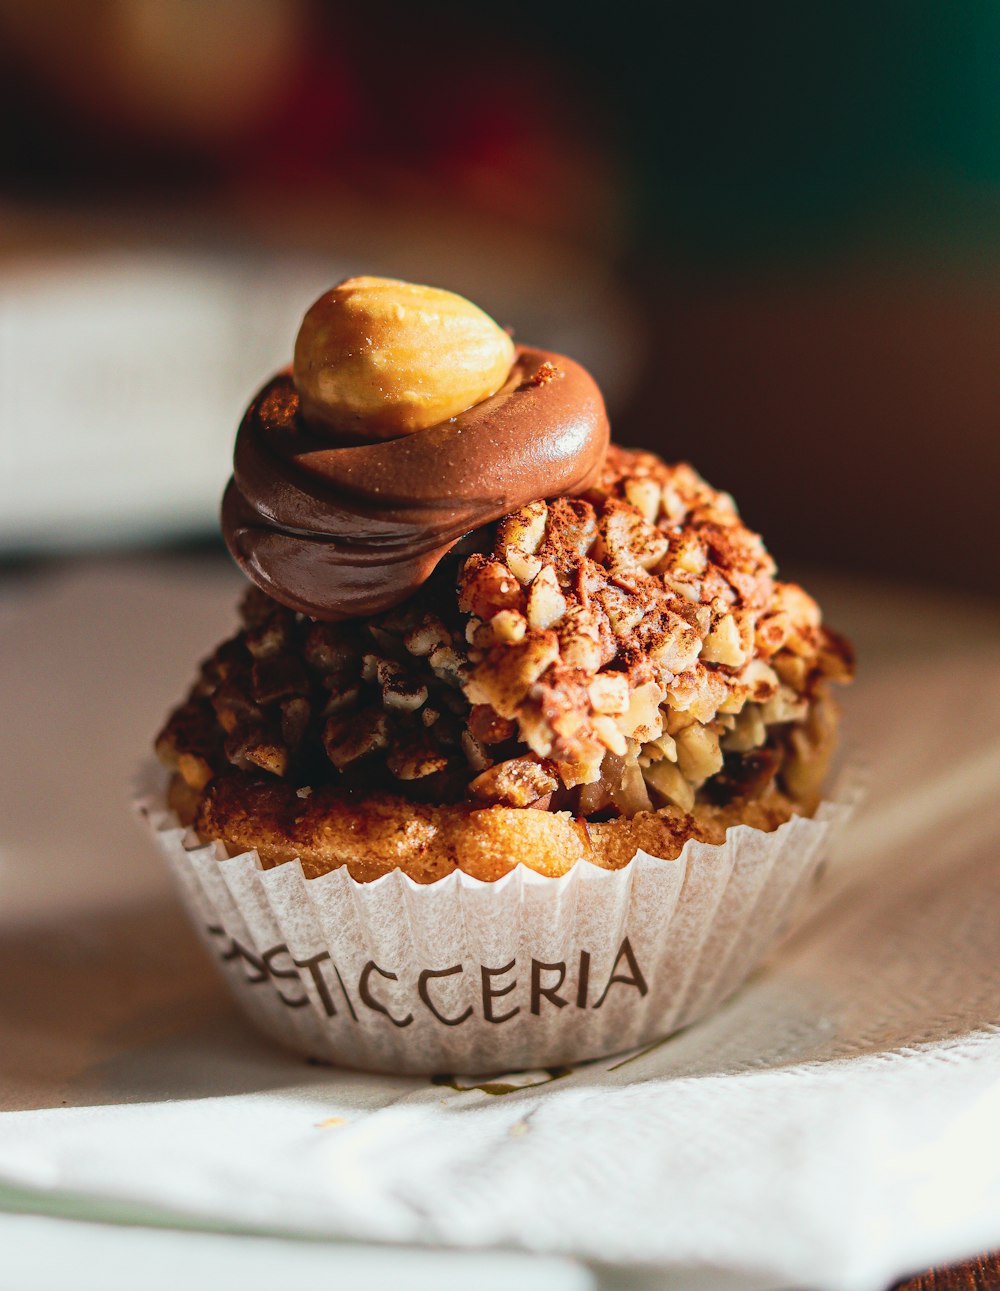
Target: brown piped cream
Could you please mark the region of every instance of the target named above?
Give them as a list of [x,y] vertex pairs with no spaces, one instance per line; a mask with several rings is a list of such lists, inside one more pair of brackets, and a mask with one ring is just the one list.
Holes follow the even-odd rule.
[[608,447],[609,427],[601,392],[586,370],[565,356],[520,346],[508,380],[495,395],[451,419],[399,439],[338,447],[309,429],[300,414],[298,394],[289,372],[274,377],[251,403],[237,436],[233,475],[223,500],[222,523],[226,544],[245,573],[274,598],[293,609],[327,621],[375,614],[400,603],[423,584],[443,557],[466,534],[530,502],[584,491],[595,478]]

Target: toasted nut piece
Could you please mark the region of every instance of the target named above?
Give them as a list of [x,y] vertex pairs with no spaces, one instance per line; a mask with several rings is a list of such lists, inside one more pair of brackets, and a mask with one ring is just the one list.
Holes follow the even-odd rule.
[[[711,720],[730,694],[729,679],[699,663],[692,669],[675,680],[666,697],[666,703],[672,709],[678,710],[685,718],[680,725],[688,725],[692,720],[704,723]],[[672,734],[676,733],[674,726],[668,723],[668,731]]]
[[466,697],[471,704],[489,704],[503,717],[514,718],[529,689],[559,656],[558,638],[554,632],[548,631],[534,635],[515,645],[496,648],[491,657],[490,669],[482,668],[463,686]]
[[675,569],[695,575],[700,575],[704,573],[707,565],[707,555],[703,544],[693,531],[684,531],[676,543],[672,545],[668,564],[672,564]]
[[377,683],[381,687],[387,686],[404,675],[402,665],[394,659],[381,657],[377,655],[368,654],[364,656],[362,674],[364,680]]
[[787,651],[782,651],[772,658],[772,669],[779,679],[798,693],[804,689],[810,666],[806,660]]
[[451,636],[444,624],[435,616],[428,614],[423,617],[419,623],[404,635],[404,645],[408,652],[417,657],[428,657],[437,647],[451,645]]
[[705,661],[732,667],[740,667],[746,662],[747,654],[742,645],[739,627],[732,613],[726,613],[719,618],[703,642],[701,653],[701,658]]
[[644,742],[658,737],[663,731],[663,719],[659,706],[664,697],[661,689],[655,682],[650,681],[642,684],[631,692],[628,709],[615,720],[619,730],[626,736]]
[[530,557],[536,552],[545,534],[548,506],[543,500],[531,503],[501,520],[498,526],[497,541],[499,549],[511,548]]
[[591,706],[596,713],[605,714],[621,714],[627,711],[629,704],[629,689],[627,677],[623,673],[605,672],[595,677],[588,686],[588,695]]
[[348,631],[341,625],[325,623],[316,623],[310,629],[304,645],[304,653],[307,664],[320,672],[341,672],[354,664],[358,657],[358,648]]
[[528,746],[539,757],[547,758],[552,754],[555,734],[542,705],[538,702],[526,704],[519,713],[515,728],[520,740]]
[[514,722],[506,718],[501,718],[489,705],[474,705],[468,714],[468,728],[478,741],[486,745],[495,745],[511,739],[516,735],[516,727]]
[[583,499],[562,497],[552,500],[548,505],[548,516],[544,541],[538,554],[561,569],[569,558],[587,555],[597,535],[596,513],[593,506]]
[[473,771],[480,773],[492,765],[493,760],[481,741],[477,739],[470,730],[465,730],[460,737],[460,745],[466,759]]
[[519,609],[523,603],[521,586],[510,570],[498,561],[485,559],[476,553],[466,561],[461,574],[459,605],[463,612],[472,614],[487,622],[502,609]]
[[561,703],[557,689],[546,691],[540,686],[536,693],[541,701],[541,705],[556,741],[563,745],[570,745],[579,739],[586,738],[586,730],[590,723],[586,712],[573,705],[566,705],[564,699]]
[[611,501],[598,522],[598,550],[601,557],[606,558],[611,565],[623,569],[651,569],[668,553],[669,538],[629,506]]
[[443,646],[434,650],[429,657],[429,662],[436,677],[449,685],[457,687],[461,686],[465,678],[466,672],[466,664],[457,651],[448,646]]
[[245,692],[240,681],[234,676],[224,681],[212,697],[210,702],[216,714],[219,724],[227,734],[231,734],[240,726],[259,724],[263,717],[261,710]]
[[330,691],[329,696],[322,710],[323,716],[328,717],[354,706],[360,697],[360,685],[353,681],[347,681],[341,682],[336,679],[331,679]]
[[696,630],[684,619],[678,615],[669,617],[669,621],[665,626],[662,638],[650,651],[650,657],[665,668],[676,674],[684,673],[693,667],[702,649],[702,642]]
[[702,583],[691,574],[679,574],[676,570],[672,573],[666,573],[662,575],[665,588],[694,605],[699,605],[702,594]]
[[527,606],[527,617],[529,625],[535,629],[546,629],[556,624],[566,612],[567,602],[559,586],[555,571],[551,566],[545,566],[532,582],[528,591]]
[[309,681],[304,668],[299,659],[289,655],[278,655],[258,659],[252,667],[252,689],[254,699],[260,704],[266,704],[291,695],[304,695],[309,693]]
[[736,678],[727,678],[730,688],[727,695],[720,702],[714,719],[719,721],[724,729],[730,729],[735,721],[735,716],[741,712],[747,703],[748,695],[747,688]]
[[707,727],[696,722],[680,731],[676,736],[677,758],[679,768],[686,779],[698,785],[722,769],[723,757],[720,749],[718,736]]
[[[579,786],[578,793],[578,805],[577,809],[579,816],[585,818],[603,810],[613,805],[613,800],[608,790],[607,783],[603,775],[596,782]],[[587,820],[580,822],[585,826]]]
[[523,639],[527,630],[527,622],[523,615],[517,610],[508,609],[499,611],[490,621],[490,626],[494,642],[501,644],[515,644]]
[[662,490],[661,506],[665,516],[672,524],[677,524],[683,521],[687,516],[690,508],[688,502],[683,498],[682,483],[679,474],[675,472],[674,479],[665,483]]
[[642,772],[645,781],[658,797],[672,803],[685,812],[690,812],[694,805],[695,795],[693,786],[688,782],[674,763],[665,759],[652,764]]
[[800,697],[787,686],[781,685],[776,694],[761,706],[761,716],[766,725],[780,724],[791,721],[800,721],[805,718],[808,707],[808,701]]
[[258,660],[267,659],[278,655],[287,647],[290,637],[290,620],[288,616],[276,613],[259,623],[247,628],[245,635],[245,643],[251,655]]
[[744,668],[739,676],[739,681],[747,686],[750,700],[760,703],[772,697],[778,689],[779,679],[775,669],[760,659],[752,659]]
[[475,778],[470,784],[470,791],[477,797],[486,801],[521,807],[526,806],[558,788],[558,782],[542,763],[530,757],[519,757],[493,766]]
[[596,738],[588,743],[582,743],[574,749],[572,758],[556,759],[556,766],[559,778],[566,788],[573,788],[584,784],[595,783],[600,779],[603,760],[606,755],[606,747]]
[[655,739],[643,744],[639,758],[640,765],[647,766],[664,758],[673,762],[677,762],[677,753],[676,742],[670,734],[665,733]]
[[237,732],[227,739],[225,749],[227,758],[240,769],[246,769],[251,766],[255,766],[279,777],[284,775],[288,766],[288,751],[275,737],[260,729],[250,727]]
[[735,726],[721,739],[721,747],[727,752],[745,753],[764,744],[767,738],[767,731],[758,705],[748,704],[735,720]]
[[239,612],[242,623],[247,627],[255,627],[260,625],[282,608],[261,589],[252,584],[244,593],[239,604]]
[[781,769],[781,776],[786,789],[811,811],[819,801],[834,747],[833,735],[836,728],[836,707],[828,695],[821,692],[816,702],[810,707],[806,728],[794,728],[790,736],[790,753]]
[[638,601],[617,587],[609,585],[601,589],[597,594],[596,598],[606,614],[614,636],[620,639],[629,635],[643,618],[643,605]]
[[399,746],[391,748],[386,757],[386,764],[391,773],[399,780],[410,781],[424,778],[447,769],[448,757],[429,743],[425,744],[418,743]]
[[239,764],[243,765],[247,763],[254,765],[278,777],[284,776],[288,767],[288,750],[276,741],[268,740],[263,740],[247,746],[244,750]]
[[401,636],[414,628],[417,624],[420,613],[418,606],[412,602],[408,603],[404,602],[381,615],[379,622],[381,629],[396,636]]
[[592,727],[598,738],[607,750],[619,756],[625,756],[628,748],[628,744],[626,739],[610,716],[598,714],[591,718]]
[[779,583],[774,586],[773,603],[778,609],[787,612],[795,626],[818,628],[821,622],[820,610],[815,600],[797,584],[789,583]]
[[791,754],[782,766],[781,773],[786,789],[811,811],[820,799],[822,786],[828,770],[830,758],[828,751],[814,749],[799,731],[795,731],[791,741]]
[[507,565],[523,587],[527,586],[537,575],[542,568],[542,562],[537,556],[526,554],[513,547],[508,547],[506,553]]
[[428,699],[428,689],[426,685],[398,675],[387,681],[382,687],[382,701],[387,708],[410,712],[417,711]]
[[194,755],[195,761],[209,766],[213,756],[219,752],[219,740],[215,725],[215,716],[209,703],[201,699],[192,698],[174,710],[166,724],[156,738],[155,747],[156,757],[167,767],[178,768],[181,757],[187,754]]
[[203,661],[199,670],[199,676],[190,698],[210,698],[221,684],[244,671],[246,664],[246,650],[238,636],[221,643],[212,656]]
[[335,716],[328,721],[323,734],[323,743],[330,760],[338,770],[343,770],[359,758],[386,748],[389,741],[389,726],[386,714],[378,709],[372,708],[345,717]]
[[650,478],[633,478],[627,480],[624,487],[626,501],[632,506],[636,508],[645,519],[651,523],[655,522],[658,516],[662,491],[660,485]]
[[610,753],[605,759],[602,770],[602,778],[617,809],[623,816],[632,816],[641,811],[650,811],[652,806],[641,771],[635,762],[626,762]]
[[673,738],[687,726],[691,725],[695,718],[687,711],[674,709],[670,706],[670,695],[664,711],[666,733]]
[[166,796],[167,805],[183,824],[187,825],[196,819],[204,790],[192,789],[179,774],[175,773],[170,777],[167,785]]
[[497,640],[494,624],[500,615],[509,615],[524,620],[518,611],[507,610],[498,612],[490,622],[485,623],[473,617],[469,619],[466,629],[465,637],[468,644],[471,648],[469,653],[471,658],[473,650],[481,653],[491,647]]
[[585,608],[572,604],[557,625],[561,655],[567,666],[593,674],[615,657],[617,647],[607,617],[597,605]]
[[281,702],[281,728],[283,741],[291,749],[298,749],[307,731],[311,714],[311,708],[308,700],[300,696],[296,696]]
[[380,686],[387,686],[403,675],[403,666],[397,663],[395,658],[379,658],[375,667],[375,678]]
[[180,753],[177,758],[177,769],[188,786],[192,789],[200,792],[214,775],[211,766],[203,757],[189,753]]
[[358,277],[345,280],[319,298],[306,313],[296,340],[293,372],[304,416],[311,425],[374,440],[394,438],[444,422],[494,394],[506,381],[515,357],[512,339],[488,315],[463,297],[431,287],[376,277]]
[[765,614],[757,623],[755,634],[755,644],[757,652],[767,659],[783,648],[792,632],[793,628],[791,617],[786,611]]

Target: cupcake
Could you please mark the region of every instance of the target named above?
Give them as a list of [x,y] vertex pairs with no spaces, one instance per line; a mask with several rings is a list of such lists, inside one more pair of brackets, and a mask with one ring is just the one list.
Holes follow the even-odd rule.
[[246,1011],[276,1039],[316,1058],[379,1071],[471,1073],[548,1066],[597,1057],[653,1041],[704,1014],[738,987],[791,918],[843,809],[821,799],[838,726],[830,685],[851,679],[852,653],[801,587],[776,580],[773,560],[733,504],[688,466],[611,444],[605,406],[592,376],[566,356],[519,344],[472,303],[445,291],[383,279],[352,278],[323,295],[304,316],[291,368],[267,382],[240,425],[221,518],[228,548],[249,580],[236,633],[214,650],[155,741],[163,772],[142,804],[196,921]]

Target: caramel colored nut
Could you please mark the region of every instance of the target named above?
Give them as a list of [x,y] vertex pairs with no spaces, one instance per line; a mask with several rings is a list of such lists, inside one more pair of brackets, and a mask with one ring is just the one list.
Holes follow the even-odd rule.
[[567,601],[560,589],[555,570],[550,566],[545,566],[531,583],[527,598],[527,618],[529,626],[534,629],[546,629],[551,627],[561,619],[567,610]]
[[519,716],[519,709],[529,690],[559,655],[558,639],[553,631],[544,631],[531,635],[518,644],[496,648],[496,654],[491,656],[489,669],[481,669],[467,680],[464,686],[465,695],[471,704],[488,704],[502,717],[513,718]]
[[694,788],[681,772],[676,765],[665,759],[653,764],[644,771],[644,779],[657,797],[677,806],[682,810],[688,812],[692,810],[695,800]]
[[464,612],[471,613],[483,621],[491,620],[499,611],[506,609],[519,609],[522,603],[522,594],[519,582],[507,567],[498,561],[485,560],[481,555],[475,554],[466,561],[460,580],[459,608]]
[[306,314],[296,339],[293,371],[303,414],[310,425],[369,440],[391,439],[424,429],[461,413],[494,394],[505,382],[515,359],[512,339],[486,314],[461,296],[438,289],[375,276],[346,279],[319,298]]
[[616,672],[612,673],[601,673],[592,680],[588,688],[588,696],[594,712],[602,714],[621,714],[628,710],[630,697],[627,677],[623,673]]
[[512,609],[505,609],[500,611],[492,617],[489,627],[494,641],[501,644],[515,644],[524,639],[527,629],[527,622],[522,614]]
[[632,691],[627,709],[617,719],[617,725],[623,735],[645,741],[655,739],[662,733],[663,723],[659,707],[664,694],[656,682],[650,681],[642,684]]
[[518,807],[526,807],[557,788],[559,783],[538,760],[525,756],[512,759],[494,766],[476,777],[470,784],[469,789],[476,797],[489,802],[496,802]]
[[698,786],[722,769],[723,757],[720,749],[718,736],[706,726],[696,722],[677,733],[676,742],[679,769],[687,780]]
[[704,661],[718,663],[726,666],[741,667],[747,660],[747,654],[742,645],[739,627],[732,614],[725,614],[719,618],[705,639],[701,653],[701,657]]
[[329,758],[338,771],[342,771],[353,762],[364,756],[385,750],[389,743],[389,725],[385,713],[375,709],[368,709],[360,713],[344,717],[334,716],[329,719],[323,732],[323,743]]

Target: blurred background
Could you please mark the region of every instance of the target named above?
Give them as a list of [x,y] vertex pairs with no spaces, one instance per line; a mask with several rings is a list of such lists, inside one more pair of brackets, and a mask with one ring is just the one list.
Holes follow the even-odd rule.
[[288,359],[300,314],[318,293],[346,274],[372,271],[428,281],[468,294],[524,338],[569,351],[592,367],[606,389],[618,439],[691,460],[714,484],[731,490],[787,571],[804,562],[938,586],[1000,589],[994,497],[1000,454],[1000,7],[993,3],[679,5],[588,7],[570,3],[424,6],[340,0],[0,0],[0,561],[7,566],[80,552],[216,543],[217,508],[242,407],[264,377]]

